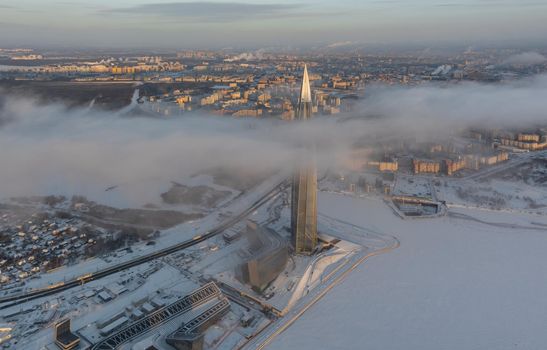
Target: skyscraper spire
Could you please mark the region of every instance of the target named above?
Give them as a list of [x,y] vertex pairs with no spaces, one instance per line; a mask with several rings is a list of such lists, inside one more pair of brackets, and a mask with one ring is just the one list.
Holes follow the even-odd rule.
[[312,102],[312,98],[310,85],[307,68],[307,64],[304,67],[303,79],[301,88],[300,99],[300,103]]
[[[312,140],[303,139],[304,150],[300,157],[293,177],[292,192],[291,224],[292,238],[293,246],[297,254],[312,254],[315,250],[318,241],[317,232],[317,179],[314,146]],[[308,74],[306,65],[304,71],[299,104],[297,111],[297,119],[303,121],[312,118],[312,98]]]

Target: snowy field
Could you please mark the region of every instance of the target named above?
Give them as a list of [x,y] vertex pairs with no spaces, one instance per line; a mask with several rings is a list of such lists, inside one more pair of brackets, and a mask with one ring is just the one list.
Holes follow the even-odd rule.
[[396,183],[393,190],[393,195],[400,196],[406,196],[423,198],[428,199],[434,199],[431,190],[430,181],[428,178],[424,178],[407,176],[398,176]]
[[534,215],[473,210],[466,210],[465,214],[472,215],[488,222],[517,222],[519,228],[508,228],[452,217],[418,220],[404,220],[395,216],[383,202],[373,199],[359,199],[333,194],[321,193],[318,198],[319,212],[358,225],[391,233],[399,238],[401,245],[398,249],[372,258],[360,266],[269,345],[268,349],[447,349],[544,349],[547,342],[547,282],[544,277],[547,266],[547,230],[527,229],[540,223],[547,224],[547,217]]
[[[51,184],[42,190],[24,193],[20,196],[35,196],[62,195],[69,199],[75,195],[84,196],[87,200],[121,209],[126,208],[147,208],[179,210],[190,212],[198,212],[212,206],[205,203],[201,205],[192,202],[175,204],[167,203],[162,199],[161,194],[166,193],[175,184],[183,185],[190,188],[205,187],[210,192],[223,191],[227,194],[218,201],[218,205],[225,203],[237,196],[241,191],[217,184],[212,176],[202,174],[191,177],[165,178],[159,176],[136,180],[124,183],[106,183],[102,182],[85,184],[73,183],[66,184],[60,178],[58,183]],[[0,197],[0,201],[8,201],[9,198]],[[204,192],[202,197],[207,197],[208,193]]]
[[509,161],[496,166],[484,169],[463,179],[454,178],[434,180],[435,188],[435,194],[439,200],[444,200],[449,207],[461,207],[500,210],[506,212],[537,213],[547,215],[547,153],[543,152],[522,154],[514,157]]
[[[32,288],[36,289],[43,288],[64,281],[79,277],[88,273],[92,273],[111,265],[129,261],[143,255],[152,253],[162,249],[190,239],[196,235],[213,229],[228,217],[235,215],[241,212],[261,197],[272,189],[286,177],[284,174],[276,174],[254,188],[254,190],[237,197],[232,201],[219,207],[216,211],[200,219],[183,223],[166,230],[162,231],[161,236],[155,240],[156,244],[150,247],[144,242],[132,245],[132,253],[114,253],[109,256],[104,258],[98,257],[88,259],[78,264],[69,266],[64,266],[48,273],[37,275],[37,277],[26,281],[25,288]],[[2,295],[4,291],[0,290],[0,295]],[[254,218],[254,212],[251,218]]]
[[483,183],[471,181],[453,179],[452,181],[439,181],[442,185],[436,187],[438,195],[441,199],[445,200],[449,206],[464,206],[471,207],[490,208],[531,213],[547,213],[547,187],[544,185],[531,185],[522,183],[498,180],[492,180]]

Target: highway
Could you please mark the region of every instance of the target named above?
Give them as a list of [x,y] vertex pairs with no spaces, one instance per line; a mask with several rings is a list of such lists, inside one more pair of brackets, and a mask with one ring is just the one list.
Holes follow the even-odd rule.
[[200,243],[221,233],[242,220],[282,191],[286,187],[290,184],[289,180],[285,180],[277,185],[263,196],[254,202],[246,209],[239,214],[225,221],[215,228],[199,235],[195,236],[191,239],[143,256],[119,264],[94,273],[87,274],[65,282],[61,282],[45,288],[32,290],[26,293],[19,294],[0,298],[0,310],[35,299],[58,293],[119,272],[142,264],[190,247]]

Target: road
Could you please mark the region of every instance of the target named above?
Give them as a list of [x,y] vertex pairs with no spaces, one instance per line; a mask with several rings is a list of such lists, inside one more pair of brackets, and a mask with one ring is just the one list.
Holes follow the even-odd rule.
[[126,106],[115,112],[115,115],[118,116],[123,115],[129,112],[133,109],[138,105],[139,93],[139,89],[135,89],[135,90],[132,96],[130,104]]
[[480,219],[466,214],[454,212],[449,212],[448,215],[450,217],[463,220],[468,220],[477,222],[483,224],[502,228],[519,229],[530,230],[534,230],[543,232],[547,231],[545,227],[530,226],[515,224],[505,223],[491,222]]
[[[343,282],[346,277],[361,264],[370,258],[374,256],[389,252],[400,247],[400,241],[394,236],[359,227],[365,230],[372,236],[382,237],[384,245],[373,245],[373,251],[364,252],[362,255],[356,255],[348,261],[351,265],[346,268],[338,274],[332,277],[334,279],[327,283],[321,284],[313,290],[303,299],[301,303],[297,303],[294,308],[281,318],[262,331],[247,343],[241,346],[239,349],[252,349],[256,350],[263,349],[272,342],[275,338],[289,327],[309,309],[321,299],[333,288]],[[340,220],[332,218],[323,214],[319,214],[325,219],[333,220],[357,228],[358,227],[350,223]],[[387,243],[384,239],[388,239]]]
[[263,196],[254,202],[246,209],[237,215],[230,218],[215,228],[200,235],[196,235],[191,239],[160,250],[117,265],[64,282],[45,288],[33,290],[29,292],[0,298],[0,310],[32,300],[51,295],[82,285],[142,264],[190,247],[200,243],[217,235],[239,222],[252,213],[258,208],[280,193],[289,184],[289,180],[285,180],[277,185]]

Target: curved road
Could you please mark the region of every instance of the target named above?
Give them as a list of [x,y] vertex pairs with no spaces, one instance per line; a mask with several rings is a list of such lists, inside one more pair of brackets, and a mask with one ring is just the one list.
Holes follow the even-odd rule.
[[[360,265],[367,260],[372,257],[389,252],[400,247],[400,241],[396,236],[373,231],[367,228],[365,230],[370,234],[383,237],[388,239],[387,244],[356,258],[351,266],[337,275],[332,277],[334,279],[326,283],[318,286],[312,293],[316,293],[308,300],[306,300],[305,305],[300,306],[298,305],[277,322],[270,325],[274,328],[265,328],[251,340],[238,348],[238,350],[246,349],[261,350],[268,346],[278,335],[282,333],[301,317],[304,313],[321,299],[333,288],[343,282],[348,275]],[[335,219],[323,214],[318,213],[325,218],[358,228],[360,227],[342,220]]]
[[[273,341],[273,339],[286,330],[290,326],[310,308],[314,305],[330,291],[334,287],[342,282],[347,276],[351,272],[362,263],[371,257],[385,253],[398,248],[400,246],[400,242],[396,237],[392,237],[394,240],[390,246],[371,252],[358,259],[357,261],[323,289],[319,291],[317,295],[309,302],[305,306],[298,310],[295,310],[291,313],[287,315],[288,319],[279,325],[269,334],[263,340],[259,340],[260,344],[253,344],[255,350],[259,350],[263,349]],[[239,349],[246,348],[249,344],[248,342]]]

